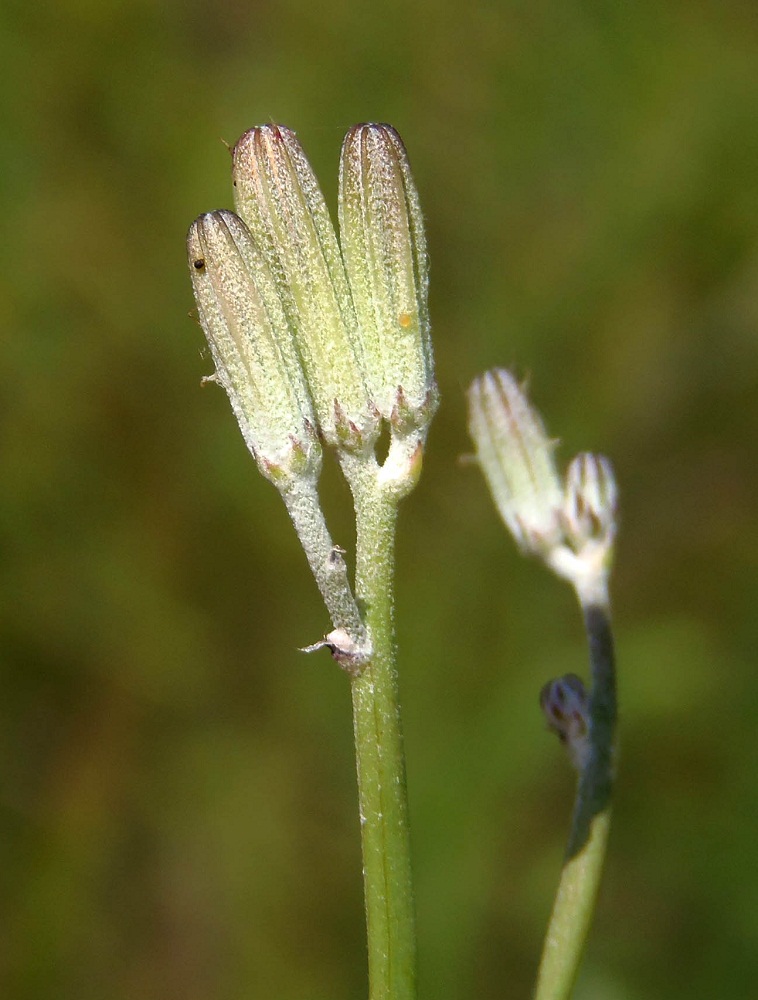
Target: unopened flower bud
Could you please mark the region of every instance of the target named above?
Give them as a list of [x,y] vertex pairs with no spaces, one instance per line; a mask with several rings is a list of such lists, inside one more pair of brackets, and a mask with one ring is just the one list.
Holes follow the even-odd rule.
[[315,416],[279,288],[269,266],[243,222],[231,211],[216,211],[201,216],[191,225],[187,241],[190,272],[200,320],[216,366],[215,378],[227,392],[245,440],[264,475],[282,489],[295,476],[317,477],[322,453],[315,432]]
[[381,415],[401,431],[411,427],[426,430],[436,407],[437,398],[428,317],[428,264],[422,214],[405,147],[396,130],[385,124],[361,124],[349,129],[342,146],[339,189],[340,240],[360,330],[370,394]]
[[572,460],[567,472],[563,516],[565,529],[574,548],[579,550],[588,542],[596,541],[611,545],[615,536],[616,524],[617,489],[611,463],[605,456],[581,453]]
[[522,551],[543,556],[562,541],[563,534],[559,516],[563,493],[553,457],[555,443],[547,435],[539,414],[530,404],[523,390],[507,370],[497,369],[478,377],[469,388],[469,430],[476,446],[476,457],[484,473],[497,509]]
[[540,695],[540,706],[551,730],[557,734],[561,743],[565,745],[575,768],[581,771],[586,763],[589,753],[589,717],[588,698],[583,681],[576,674],[567,674],[562,677],[551,680],[542,689]]
[[616,529],[617,488],[610,463],[605,457],[581,452],[570,464],[567,475],[564,501],[561,516],[566,542],[551,551],[546,560],[555,572],[572,583],[583,605],[605,605],[608,601],[608,577],[612,560]]
[[358,448],[373,441],[378,431],[378,417],[369,400],[354,310],[336,235],[319,184],[294,133],[281,125],[264,125],[248,130],[238,141],[233,152],[233,173],[236,208],[263,251],[285,291],[321,432],[326,440],[337,447]]

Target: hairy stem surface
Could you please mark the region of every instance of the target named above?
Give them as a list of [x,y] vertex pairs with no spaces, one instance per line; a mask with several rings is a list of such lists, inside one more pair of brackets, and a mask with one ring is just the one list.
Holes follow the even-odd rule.
[[290,489],[282,490],[282,496],[306,555],[308,562],[335,628],[344,628],[358,643],[364,639],[364,626],[349,585],[347,568],[340,549],[333,544],[321,507],[315,481],[297,480]]
[[356,592],[373,649],[371,660],[352,682],[353,711],[358,780],[369,962],[370,1000],[413,1000],[416,995],[416,953],[405,764],[398,697],[393,620],[394,546],[397,500],[382,490],[375,475],[368,473],[352,483],[356,506],[357,539]]

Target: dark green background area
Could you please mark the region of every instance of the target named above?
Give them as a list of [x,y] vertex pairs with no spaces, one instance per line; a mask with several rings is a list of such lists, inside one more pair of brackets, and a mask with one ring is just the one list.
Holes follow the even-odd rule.
[[[580,621],[568,588],[514,551],[475,469],[466,468],[465,386],[483,368],[506,364],[531,377],[532,393],[566,460],[580,448],[608,453],[620,479],[623,519],[614,584],[621,699],[620,777],[607,872],[576,1000],[708,1000],[754,996],[758,964],[758,692],[756,606],[758,595],[758,17],[751,1],[405,3],[62,0],[34,5],[11,0],[0,15],[0,149],[2,380],[0,403],[0,992],[15,1000],[351,1000],[365,996],[365,953],[348,682],[328,657],[297,653],[329,624],[278,495],[257,473],[221,391],[199,383],[212,366],[195,322],[183,246],[187,226],[199,212],[232,204],[227,143],[255,122],[282,121],[297,130],[334,206],[340,138],[354,121],[389,120],[407,140],[429,228],[435,349],[443,404],[433,426],[421,485],[403,505],[398,543],[397,618],[419,919],[421,998],[528,998],[567,833],[573,778],[536,705],[546,678],[585,667]],[[324,498],[337,542],[352,547],[348,494],[331,465],[324,474]]]

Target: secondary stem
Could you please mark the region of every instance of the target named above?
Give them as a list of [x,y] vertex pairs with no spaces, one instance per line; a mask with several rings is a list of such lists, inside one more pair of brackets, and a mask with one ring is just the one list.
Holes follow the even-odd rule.
[[345,628],[356,642],[364,640],[364,626],[357,606],[351,592],[346,565],[340,549],[333,544],[322,510],[315,481],[299,479],[290,488],[282,490],[282,496],[303,547],[311,569],[335,628]]
[[374,474],[367,474],[352,484],[355,497],[357,534],[356,593],[373,648],[372,658],[352,684],[352,692],[362,840],[364,884],[368,943],[370,1000],[414,1000],[416,993],[416,951],[404,751],[398,697],[393,620],[394,545],[397,501],[382,490]]
[[582,604],[589,646],[592,681],[589,704],[590,728],[590,750],[588,762],[580,775],[571,830],[562,874],[545,940],[535,993],[535,1000],[567,1000],[576,979],[583,948],[593,913],[604,860],[610,823],[613,776],[613,751],[616,716],[616,693],[614,649],[607,600],[596,603]]

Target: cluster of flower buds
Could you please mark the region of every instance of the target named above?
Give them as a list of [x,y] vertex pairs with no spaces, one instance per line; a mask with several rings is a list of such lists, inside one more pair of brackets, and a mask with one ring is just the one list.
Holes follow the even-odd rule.
[[558,473],[554,456],[556,442],[548,437],[540,416],[530,403],[524,389],[508,370],[496,369],[476,378],[469,390],[469,428],[476,447],[476,457],[483,471],[499,513],[522,551],[540,557],[554,572],[573,583],[582,604],[607,604],[607,581],[616,533],[617,490],[610,462],[605,457],[582,453],[573,459],[563,482]]
[[416,482],[418,458],[436,403],[427,307],[427,259],[421,214],[405,148],[394,128],[370,123],[353,127],[344,140],[340,171],[340,245],[318,182],[293,131],[279,125],[253,127],[240,138],[233,150],[233,176],[236,212],[214,212],[200,217],[191,227],[188,242],[190,270],[199,313],[216,365],[216,378],[227,391],[247,443],[265,474],[275,482],[287,482],[287,476],[318,472],[320,441],[344,453],[371,458],[384,421],[389,425],[391,442],[386,468],[389,476]]

